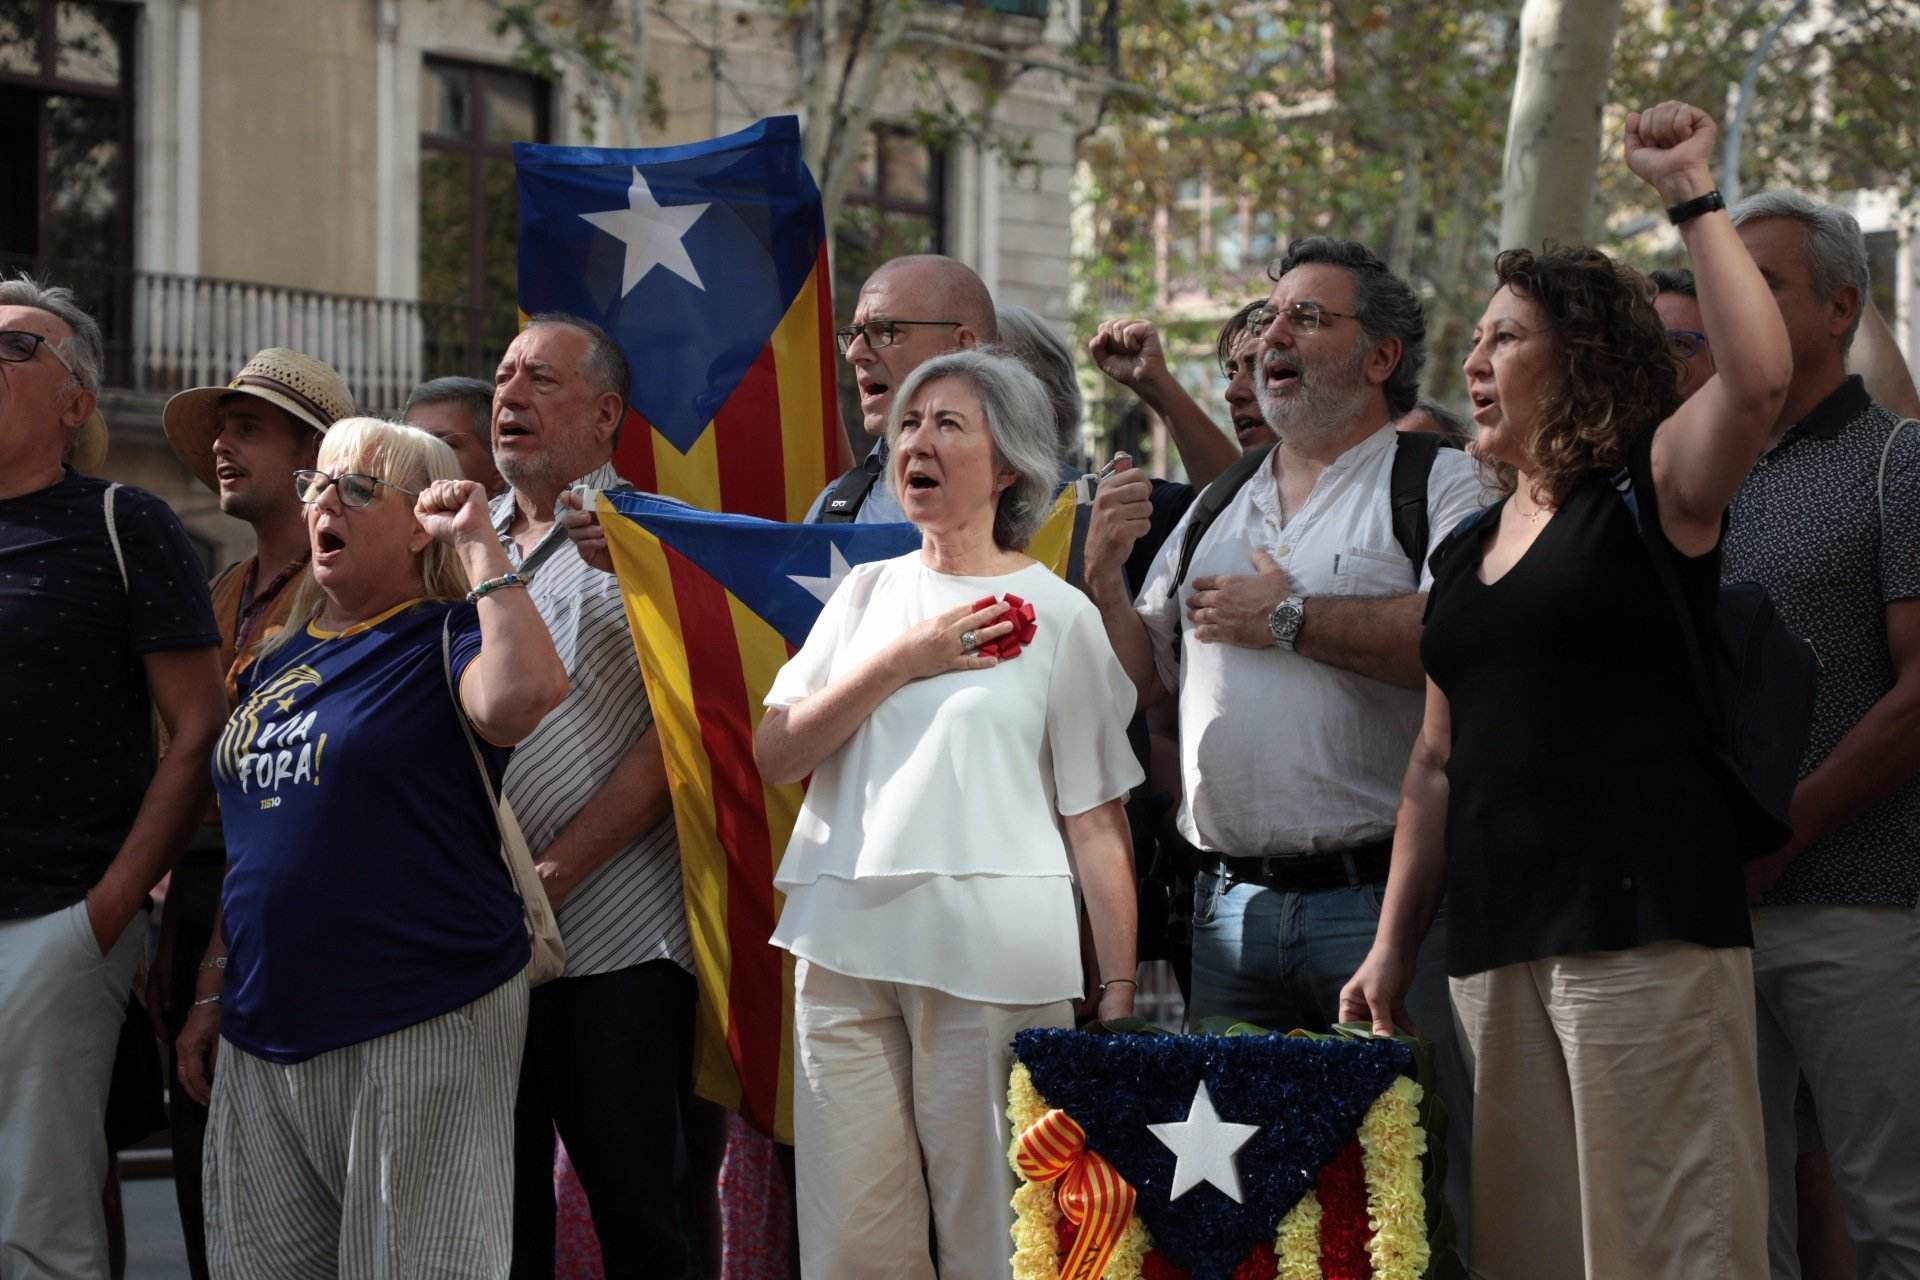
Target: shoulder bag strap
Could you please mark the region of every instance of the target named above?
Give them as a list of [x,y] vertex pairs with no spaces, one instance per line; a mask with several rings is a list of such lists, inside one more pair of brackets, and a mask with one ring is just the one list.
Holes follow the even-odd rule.
[[1613,473],[1612,482],[1632,518],[1671,610],[1678,620],[1698,702],[1717,738],[1721,721],[1714,686],[1707,664],[1703,642],[1672,559],[1674,553],[1657,526],[1658,514],[1642,504],[1629,467],[1624,464]]
[[1897,424],[1890,433],[1883,447],[1879,462],[1876,485],[1880,522],[1884,525],[1886,508],[1885,485],[1886,470],[1893,445],[1902,432],[1910,427],[1920,427],[1920,419],[1906,419]]
[[458,690],[454,682],[451,664],[450,631],[451,615],[450,611],[443,621],[441,640],[441,653],[445,680],[456,715],[497,821],[499,820],[499,800],[467,715],[459,699]]
[[115,493],[122,485],[118,482],[112,482],[106,488],[103,499],[106,529],[112,550],[118,567],[124,590],[130,590],[130,582],[121,542],[117,530],[115,507]]

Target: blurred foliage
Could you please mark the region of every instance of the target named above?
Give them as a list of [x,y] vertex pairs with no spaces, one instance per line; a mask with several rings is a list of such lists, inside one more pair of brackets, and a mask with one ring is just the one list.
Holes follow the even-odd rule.
[[[1098,124],[1081,147],[1091,190],[1093,236],[1078,270],[1088,286],[1081,324],[1124,311],[1163,318],[1201,311],[1208,320],[1183,326],[1197,338],[1264,283],[1247,241],[1262,225],[1280,241],[1318,231],[1363,240],[1415,283],[1429,308],[1429,393],[1457,393],[1459,359],[1491,278],[1507,117],[1517,61],[1520,0],[1319,0],[1280,4],[1217,0],[1091,0],[1082,55],[1145,92],[1105,94]],[[1920,4],[1913,0],[1825,0],[1786,24],[1764,59],[1743,122],[1740,177],[1745,191],[1790,184],[1820,192],[1889,187],[1909,200],[1920,172],[1915,103],[1920,101]],[[1755,46],[1795,0],[1627,0],[1615,46],[1594,221],[1602,245],[1648,266],[1676,255],[1654,197],[1618,161],[1625,110],[1672,97],[1695,102],[1725,126],[1732,96]],[[1186,222],[1204,189],[1240,218],[1241,235],[1197,234]]]

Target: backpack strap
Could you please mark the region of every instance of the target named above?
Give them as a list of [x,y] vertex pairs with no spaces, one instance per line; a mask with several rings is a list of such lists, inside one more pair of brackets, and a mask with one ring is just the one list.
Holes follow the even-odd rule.
[[874,455],[870,452],[867,458],[842,475],[831,488],[816,521],[825,524],[852,523],[878,481],[881,469],[877,462],[868,466]]
[[115,493],[122,485],[118,482],[111,482],[105,489],[103,500],[106,530],[123,585],[123,590],[130,590],[130,582],[121,542],[117,530],[115,507]]
[[1243,454],[1205,488],[1194,502],[1185,531],[1175,576],[1169,588],[1169,595],[1175,593],[1184,582],[1203,536],[1239,491],[1267,460],[1275,445],[1267,445]]
[[1879,462],[1876,485],[1880,521],[1884,525],[1886,508],[1885,481],[1888,462],[1894,442],[1907,427],[1920,427],[1920,419],[1905,419],[1896,425],[1890,433],[1883,447]]
[[1434,432],[1397,432],[1390,478],[1390,504],[1392,527],[1397,542],[1413,564],[1416,589],[1424,571],[1430,543],[1428,496],[1430,475],[1439,449],[1447,446],[1444,438]]

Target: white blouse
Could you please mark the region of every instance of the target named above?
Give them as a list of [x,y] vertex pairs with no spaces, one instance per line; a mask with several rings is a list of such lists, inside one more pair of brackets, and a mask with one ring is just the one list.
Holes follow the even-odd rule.
[[917,553],[854,567],[823,609],[803,647],[780,672],[766,698],[767,706],[790,706],[836,681],[919,622],[962,604],[1012,592],[1036,607],[1036,635],[1020,654],[987,670],[951,672],[907,683],[884,700],[838,751],[816,768],[775,882],[787,897],[771,942],[801,958],[856,978],[928,986],[959,997],[1003,1004],[1044,1004],[1081,995],[1081,971],[1071,866],[1057,815],[1077,815],[1123,795],[1143,777],[1125,735],[1136,697],[1090,600],[1038,564],[992,578],[946,575],[928,568]]

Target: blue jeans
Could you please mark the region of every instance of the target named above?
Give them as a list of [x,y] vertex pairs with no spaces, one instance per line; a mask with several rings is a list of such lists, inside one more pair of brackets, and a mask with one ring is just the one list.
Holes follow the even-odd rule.
[[[1324,1032],[1338,1019],[1338,993],[1368,954],[1379,921],[1384,882],[1305,891],[1279,891],[1248,883],[1226,884],[1218,873],[1204,870],[1196,877],[1189,1026],[1209,1017],[1228,1016],[1277,1031],[1299,1028]],[[1448,1118],[1446,1195],[1463,1257],[1470,1220],[1469,1178],[1472,1084],[1453,1015],[1445,967],[1446,912],[1443,906],[1422,945],[1406,1006],[1421,1035],[1432,1043],[1437,1088]]]

